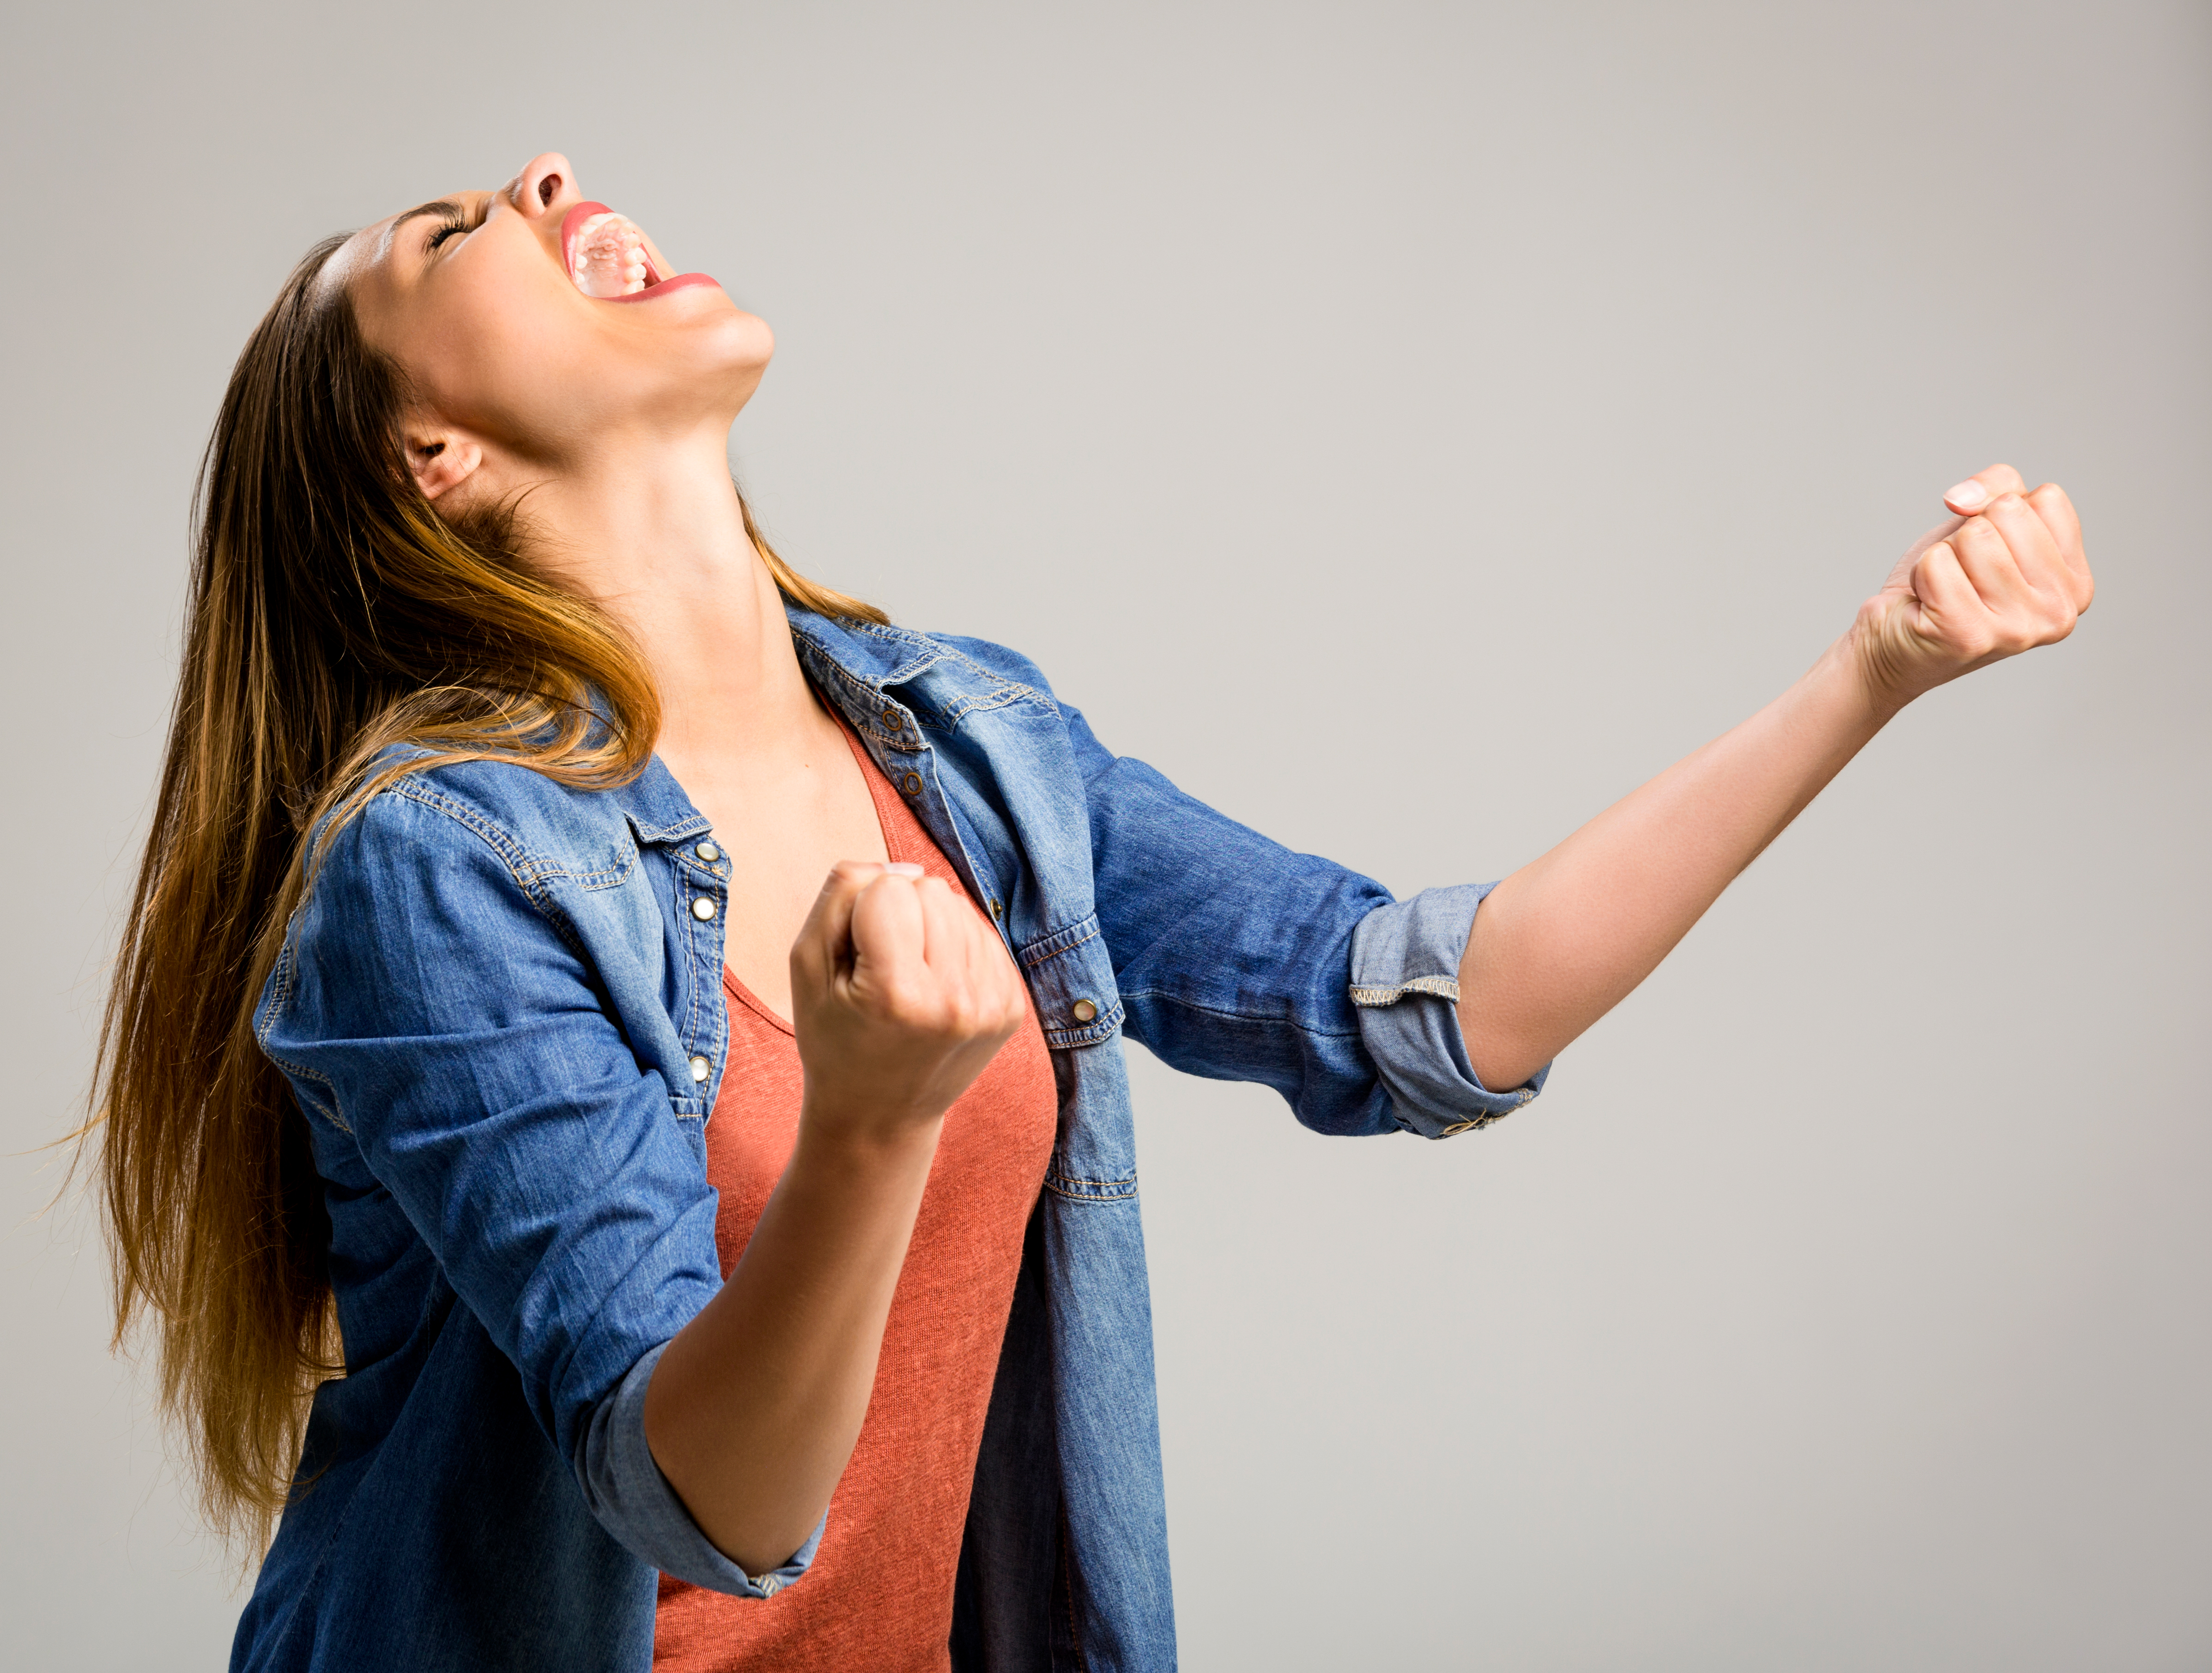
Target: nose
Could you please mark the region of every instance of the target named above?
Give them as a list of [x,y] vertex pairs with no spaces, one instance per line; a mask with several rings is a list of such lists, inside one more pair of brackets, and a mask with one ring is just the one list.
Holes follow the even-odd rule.
[[572,167],[563,154],[548,151],[532,159],[514,180],[507,194],[516,208],[532,221],[555,216],[580,198]]

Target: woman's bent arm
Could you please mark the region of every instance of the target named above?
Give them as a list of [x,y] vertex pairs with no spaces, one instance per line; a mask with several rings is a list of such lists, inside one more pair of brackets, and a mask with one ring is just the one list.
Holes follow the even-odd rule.
[[794,1153],[727,1283],[670,1343],[653,1372],[643,1408],[647,1439],[656,1462],[708,1539],[750,1574],[784,1564],[820,1520],[855,1445],[873,1384],[884,1327],[945,1112],[1027,1015],[1024,989],[1001,943],[965,900],[915,867],[848,861],[834,870],[792,953],[794,1025],[806,1083]]
[[1951,492],[1954,509],[1981,512],[1909,553],[1848,631],[1791,690],[1749,720],[1662,773],[1499,885],[1481,904],[1461,967],[1460,1018],[1471,1062],[1486,1087],[1517,1086],[1640,983],[1719,895],[1899,709],[1928,689],[1993,660],[2065,637],[2094,592],[2073,508],[2054,484],[2025,496],[2017,473],[1997,465]]

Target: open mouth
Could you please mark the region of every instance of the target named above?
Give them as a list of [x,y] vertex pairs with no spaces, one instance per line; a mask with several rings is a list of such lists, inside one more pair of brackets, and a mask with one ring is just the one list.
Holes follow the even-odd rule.
[[664,271],[648,239],[633,222],[594,201],[574,204],[564,216],[562,232],[564,260],[572,283],[586,295],[602,300],[618,300],[641,295],[667,282],[673,276]]

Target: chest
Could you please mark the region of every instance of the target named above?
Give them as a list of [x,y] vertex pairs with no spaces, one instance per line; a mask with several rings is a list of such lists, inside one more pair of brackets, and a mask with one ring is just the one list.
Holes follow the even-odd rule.
[[856,754],[842,729],[833,729],[826,743],[772,778],[738,782],[697,770],[685,781],[686,792],[711,823],[711,839],[726,857],[728,889],[724,934],[724,963],[779,1018],[792,1014],[788,955],[831,868],[841,861],[884,861],[891,857],[870,776],[872,764]]

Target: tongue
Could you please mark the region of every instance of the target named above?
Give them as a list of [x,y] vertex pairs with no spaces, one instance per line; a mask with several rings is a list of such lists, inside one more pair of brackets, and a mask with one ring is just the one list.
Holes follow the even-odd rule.
[[611,297],[635,294],[646,289],[652,277],[640,229],[626,217],[609,211],[592,216],[581,225],[573,246],[570,277],[582,293],[593,297]]

